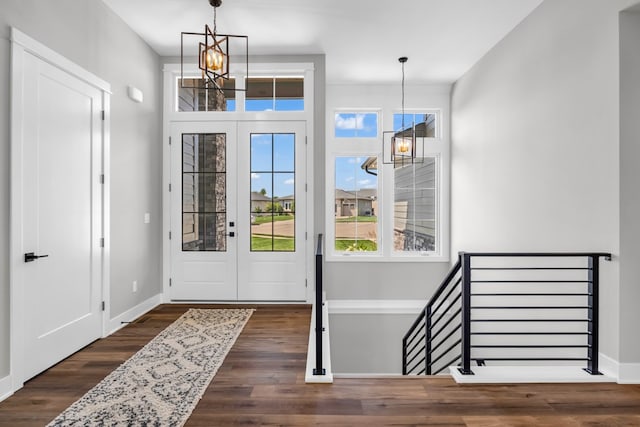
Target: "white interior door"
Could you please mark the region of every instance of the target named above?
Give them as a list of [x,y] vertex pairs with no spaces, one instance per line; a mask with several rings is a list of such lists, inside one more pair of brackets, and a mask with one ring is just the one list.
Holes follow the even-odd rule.
[[171,300],[258,301],[302,301],[306,300],[305,261],[306,192],[305,187],[305,122],[174,122],[171,126]]
[[238,235],[239,259],[238,296],[240,300],[277,301],[306,301],[305,267],[306,237],[305,128],[305,122],[242,122],[239,127],[239,146],[242,153],[238,158],[239,169],[238,178],[238,224],[243,232]]
[[102,249],[100,243],[102,232],[102,189],[100,183],[102,168],[102,91],[27,52],[14,56],[14,87],[14,108],[15,113],[12,170],[13,237],[12,292],[12,302],[20,302],[12,317],[16,324],[12,331],[21,333],[13,342],[18,344],[17,357],[20,368],[16,374],[20,382],[30,378],[100,337],[102,329]]
[[236,122],[176,122],[171,127],[171,255],[171,299],[176,301],[183,300],[237,300],[236,199]]

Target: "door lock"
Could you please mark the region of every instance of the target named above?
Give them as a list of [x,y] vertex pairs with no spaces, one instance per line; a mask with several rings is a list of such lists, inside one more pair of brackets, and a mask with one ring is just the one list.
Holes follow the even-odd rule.
[[235,232],[232,231],[228,233],[228,236],[231,237],[235,237]]
[[233,221],[229,222],[229,226],[232,227],[236,226],[235,225],[235,223],[236,222]]
[[24,256],[24,261],[27,262],[32,262],[37,259],[42,258],[48,257],[50,255],[36,255],[32,252],[28,253],[25,253]]

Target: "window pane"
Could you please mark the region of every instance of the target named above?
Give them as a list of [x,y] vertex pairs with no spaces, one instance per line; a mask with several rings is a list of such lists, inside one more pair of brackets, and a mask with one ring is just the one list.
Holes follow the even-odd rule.
[[251,241],[250,246],[252,251],[295,251],[295,134],[251,134]]
[[251,134],[251,171],[256,173],[261,172],[271,172],[273,168],[273,134]]
[[274,171],[283,172],[293,172],[295,168],[294,166],[295,148],[295,134],[274,134],[274,153],[273,157],[274,161]]
[[183,219],[182,230],[184,251],[226,251],[226,175],[225,171],[226,155],[226,134],[182,134],[182,162],[183,166],[182,181],[182,203]]
[[304,78],[279,78],[281,77],[275,79],[275,107],[276,111],[304,111]]
[[259,78],[248,78],[245,106],[245,111],[304,111],[304,79],[297,77],[261,77]]
[[438,162],[436,157],[424,158],[424,163],[416,163],[394,169],[395,182],[394,201],[394,251],[436,251],[438,242],[437,229],[437,203],[436,195]]
[[367,138],[375,138],[378,134],[378,113],[368,113],[346,112],[344,113],[335,113],[335,137],[340,138],[352,138],[356,137]]
[[[335,162],[335,200],[334,205],[335,213],[335,239],[334,246],[336,251],[377,251],[378,247],[377,213],[378,213],[377,198],[378,183],[376,173],[377,157],[336,157]],[[371,173],[366,173],[366,168]]]
[[209,89],[205,88],[203,79],[199,78],[190,78],[182,80],[177,78],[177,92],[178,96],[177,103],[177,111],[182,112],[205,111],[235,111],[235,79],[222,79],[223,91],[211,88]]
[[415,125],[416,137],[431,138],[435,138],[437,134],[436,126],[437,122],[437,113],[404,113],[404,127],[403,124],[403,114],[394,114],[393,119],[394,131],[399,131],[410,128]]

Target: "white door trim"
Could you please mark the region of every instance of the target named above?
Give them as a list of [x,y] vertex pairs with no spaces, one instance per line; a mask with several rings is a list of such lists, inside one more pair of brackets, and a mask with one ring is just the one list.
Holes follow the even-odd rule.
[[92,191],[103,195],[102,204],[102,234],[105,238],[101,269],[102,295],[106,308],[102,313],[102,330],[103,336],[107,335],[109,299],[109,238],[110,206],[109,189],[109,166],[110,84],[101,79],[37,41],[12,27],[11,32],[11,115],[10,120],[11,128],[10,135],[11,143],[10,230],[10,258],[9,262],[10,284],[10,375],[12,379],[12,391],[22,388],[24,378],[20,375],[23,359],[21,339],[25,330],[19,319],[23,318],[24,295],[19,285],[22,281],[21,270],[15,266],[23,262],[23,252],[21,247],[23,190],[22,169],[23,122],[22,107],[24,100],[22,89],[24,81],[24,54],[29,53],[102,91],[104,118],[101,131],[102,141],[102,173],[105,177],[104,184],[93,182]]
[[[264,64],[252,62],[250,71],[269,74],[295,73],[304,75],[305,110],[301,112],[245,112],[243,107],[235,112],[177,112],[175,103],[177,98],[176,83],[180,75],[180,64],[165,63],[163,69],[164,76],[163,83],[163,177],[162,181],[163,191],[163,273],[163,303],[171,303],[170,295],[171,265],[169,234],[171,230],[170,203],[170,196],[169,192],[171,164],[170,132],[171,124],[175,122],[216,121],[306,121],[306,150],[305,181],[307,186],[306,209],[307,213],[306,226],[308,237],[306,244],[306,263],[308,283],[306,301],[311,304],[315,297],[315,246],[316,242],[315,225],[315,188],[314,184],[315,170],[314,148],[315,144],[315,107],[314,88],[315,68],[313,63],[293,63],[281,62]],[[238,100],[245,98],[240,91]],[[191,69],[197,70],[195,63]]]

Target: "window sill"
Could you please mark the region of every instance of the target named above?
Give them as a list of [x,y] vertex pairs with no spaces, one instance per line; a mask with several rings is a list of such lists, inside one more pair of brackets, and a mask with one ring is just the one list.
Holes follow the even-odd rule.
[[429,263],[436,262],[446,263],[450,262],[450,257],[439,255],[422,255],[400,256],[365,255],[353,255],[327,254],[325,258],[325,262],[346,262],[369,263],[378,263],[383,262],[398,263],[425,262]]

